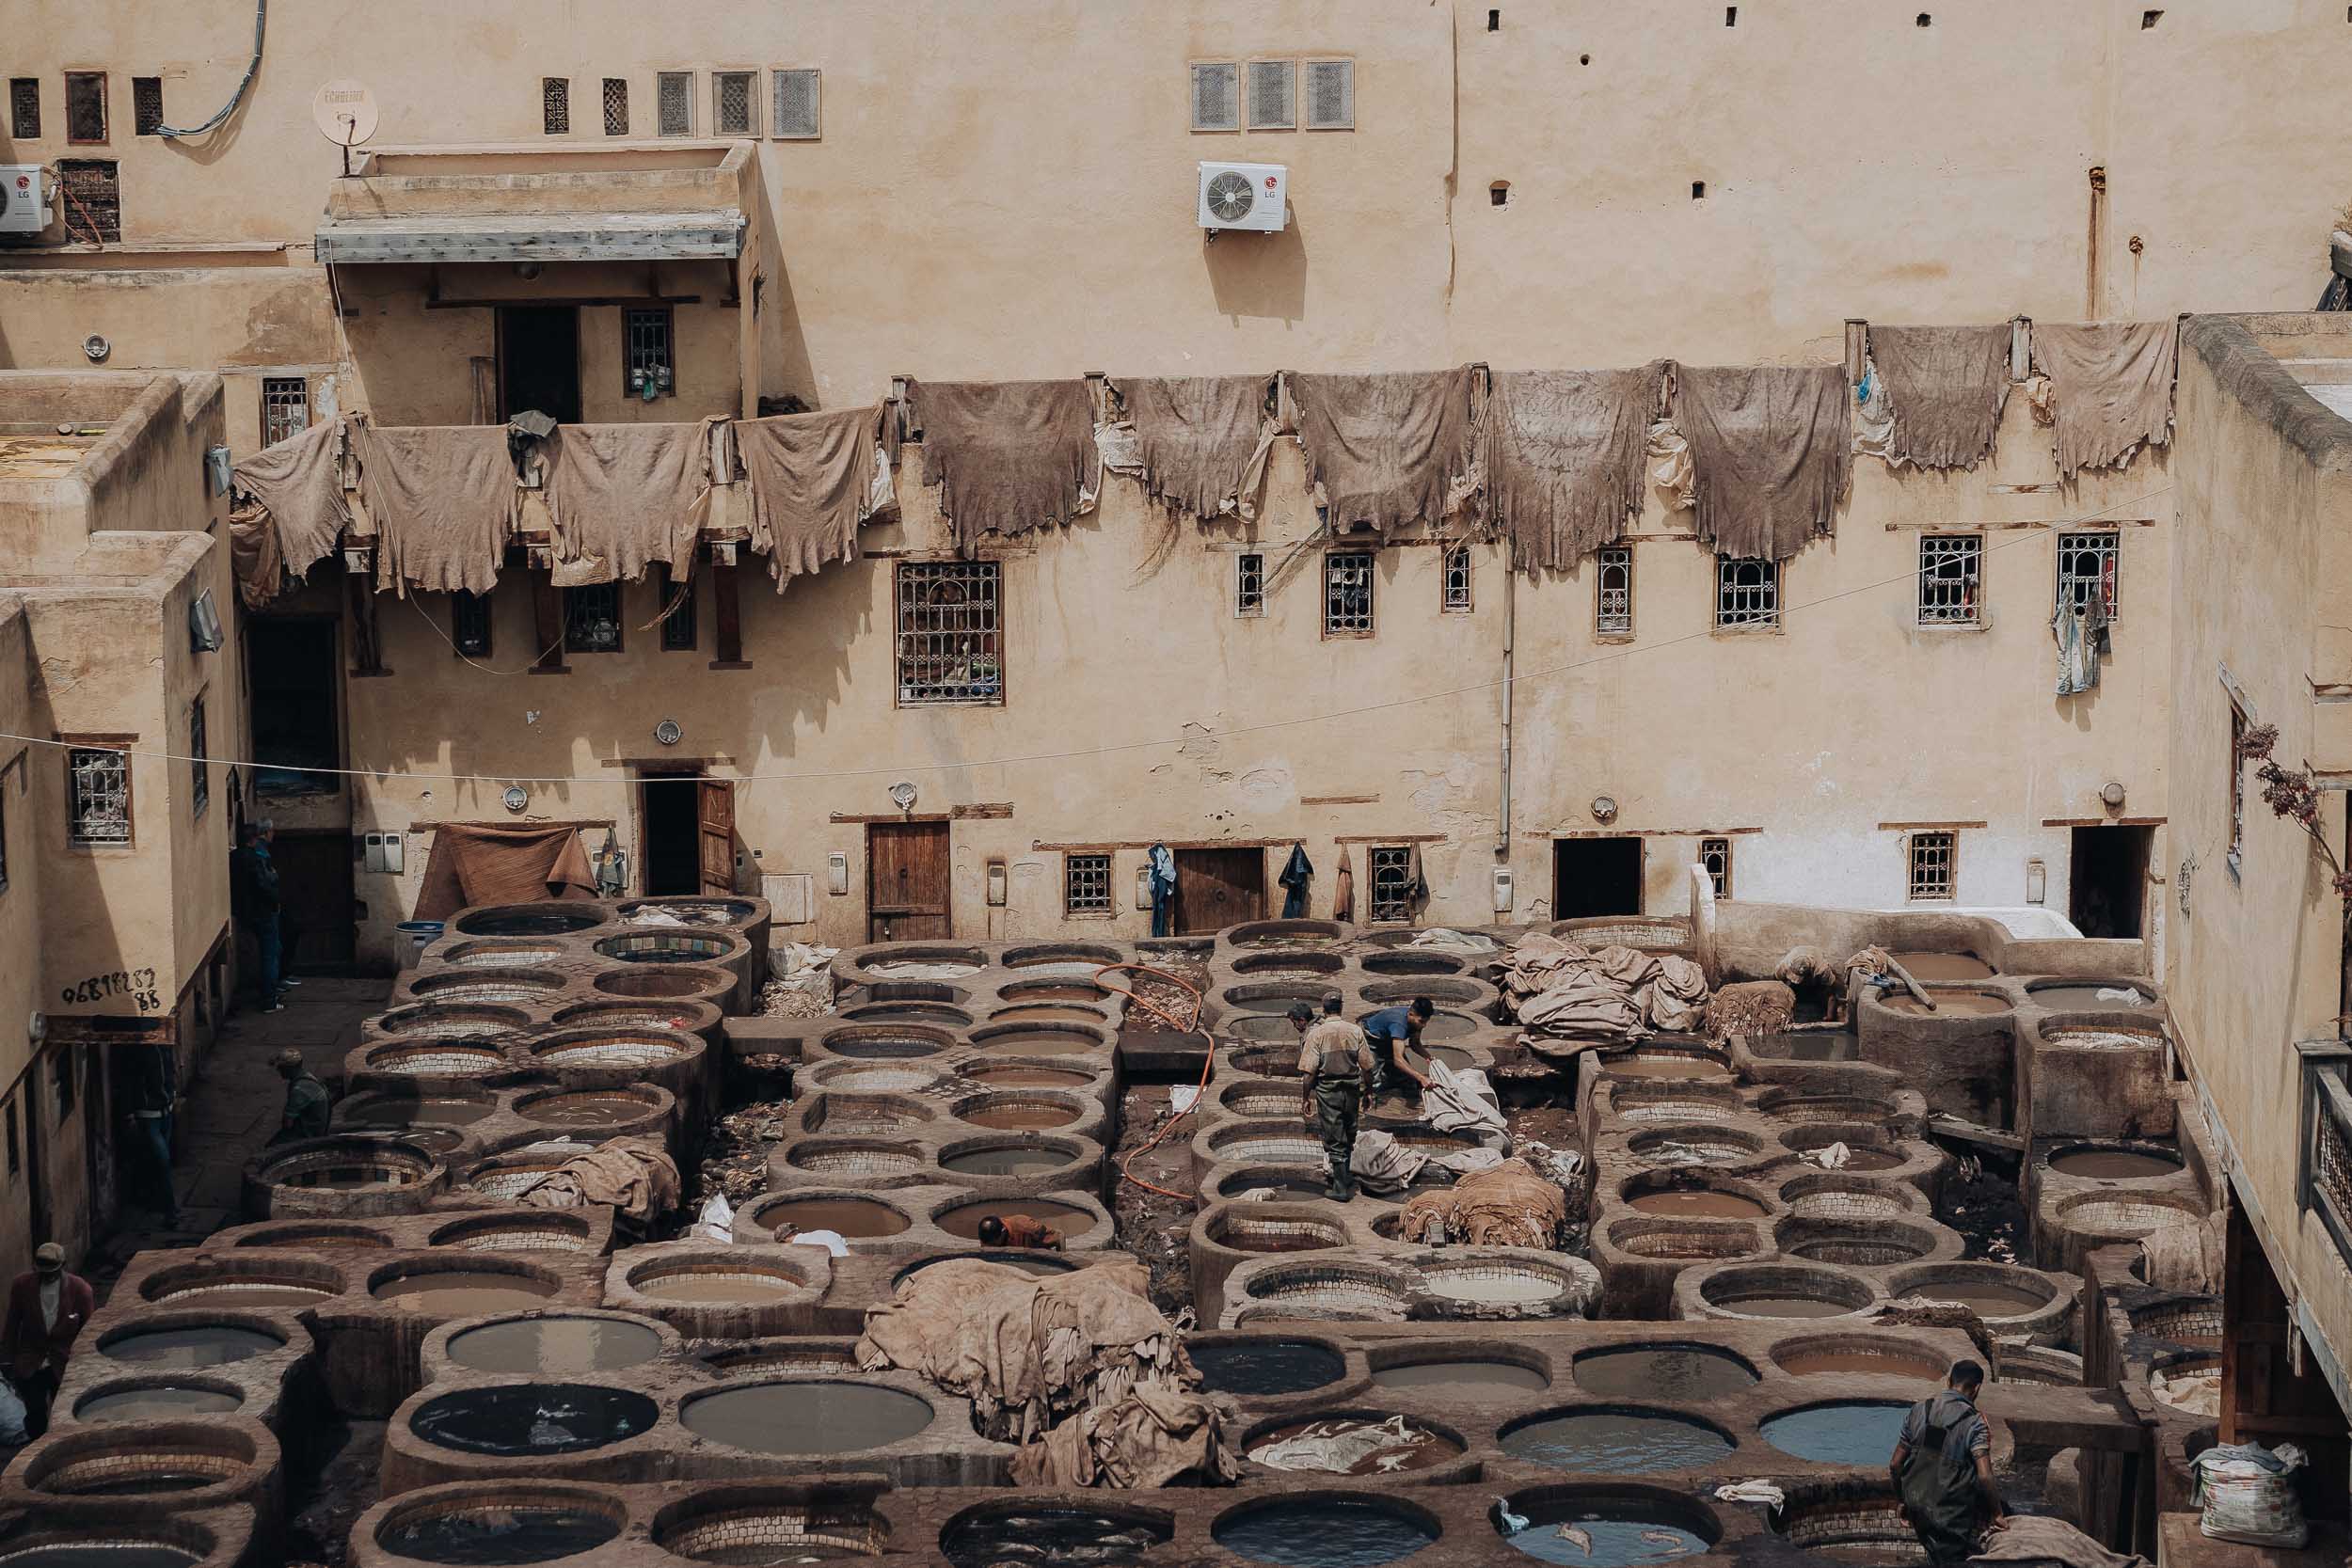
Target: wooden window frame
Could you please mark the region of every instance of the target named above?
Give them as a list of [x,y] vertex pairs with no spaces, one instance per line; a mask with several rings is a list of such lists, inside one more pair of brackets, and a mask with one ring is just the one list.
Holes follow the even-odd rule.
[[664,305],[645,307],[625,306],[620,312],[622,396],[630,401],[642,400],[642,392],[633,383],[638,358],[634,340],[636,327],[640,322],[659,318],[662,353],[660,367],[670,372],[670,386],[657,388],[657,398],[675,396],[677,390],[676,344],[674,307]]
[[159,76],[134,76],[132,80],[135,137],[157,136],[167,121],[163,103],[163,78]]
[[[813,67],[771,67],[766,73],[766,88],[768,95],[768,139],[807,141],[822,140],[823,108],[823,85],[821,69]],[[811,103],[815,110],[812,128],[805,132],[785,129],[776,108],[776,98],[783,79],[788,76],[807,76],[812,84]]]
[[[627,136],[629,133],[631,106],[629,101],[629,80],[625,77],[603,77],[600,82],[599,107],[603,134],[608,136]],[[618,121],[616,129],[614,115],[616,107],[618,111]],[[614,91],[618,87],[617,99]]]
[[[491,657],[494,643],[494,616],[492,610],[492,590],[476,595],[458,589],[449,594],[451,619],[450,639],[454,656],[462,659],[485,659]],[[479,650],[466,647],[466,629],[460,617],[477,609],[481,618]]]
[[[110,144],[110,93],[109,73],[103,71],[69,71],[64,73],[66,86],[65,107],[66,139],[68,146],[103,146]],[[75,83],[93,81],[97,82],[98,134],[94,136],[78,135],[74,134],[73,98]]]
[[[894,705],[899,708],[1000,707],[1008,706],[1006,588],[1002,562],[986,558],[969,562],[951,557],[898,561],[893,571],[893,647]],[[910,636],[942,636],[938,629],[910,630],[906,594],[912,580],[949,581],[949,574],[936,569],[944,567],[968,571],[970,582],[989,584],[993,610],[990,624],[975,634],[993,639],[996,675],[993,695],[907,698],[910,684],[921,689],[944,683],[908,679]],[[916,661],[940,656],[917,653]]]
[[[698,72],[692,70],[657,71],[655,79],[656,92],[656,138],[691,138],[694,135],[695,82]],[[663,101],[665,87],[676,78],[684,80],[683,100],[685,106],[685,124],[675,132],[663,127]]]
[[[310,383],[307,376],[266,376],[262,378],[260,417],[262,446],[266,448],[310,428],[311,408]],[[297,405],[301,411],[301,421],[273,434],[272,409]],[[299,388],[301,395],[298,405],[283,401],[288,388]]]
[[[714,137],[758,139],[761,135],[763,89],[770,90],[764,70],[755,66],[713,67],[705,73],[708,84],[710,135]],[[723,81],[737,76],[745,81],[745,126],[739,130],[727,130],[721,125],[721,98]]]
[[[131,749],[139,737],[128,735],[62,735],[56,737],[62,750],[66,836],[68,849],[77,852],[126,851],[137,848],[135,807],[135,772]],[[122,839],[84,839],[77,833],[74,815],[75,794],[72,759],[77,751],[116,752],[123,756],[123,801],[126,833]]]
[[[1708,873],[1714,889],[1714,898],[1727,900],[1733,896],[1733,840],[1727,836],[1709,836],[1700,839],[1698,862]],[[1710,862],[1710,855],[1720,859],[1720,869]]]
[[[1409,880],[1412,848],[1411,845],[1368,845],[1366,850],[1365,906],[1368,919],[1374,924],[1409,921],[1413,917]],[[1404,896],[1389,901],[1387,906],[1392,912],[1382,914],[1383,904],[1379,891],[1383,865],[1394,870],[1397,875],[1406,879]]]
[[542,135],[546,136],[567,136],[571,135],[570,78],[563,76],[546,76],[541,79],[542,102]]

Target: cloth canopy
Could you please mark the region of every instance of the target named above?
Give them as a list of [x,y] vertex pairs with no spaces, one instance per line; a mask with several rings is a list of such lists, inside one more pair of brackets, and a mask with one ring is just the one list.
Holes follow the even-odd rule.
[[528,902],[552,898],[591,898],[596,895],[594,870],[575,828],[567,825],[520,827],[452,824],[437,829],[412,918],[437,921],[464,908],[488,904]]

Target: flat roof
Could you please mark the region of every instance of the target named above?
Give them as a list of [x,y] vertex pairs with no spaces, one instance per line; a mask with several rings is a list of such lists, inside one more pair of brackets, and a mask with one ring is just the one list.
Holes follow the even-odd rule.
[[29,480],[58,479],[72,473],[88,451],[106,435],[106,426],[78,426],[64,435],[54,430],[37,431],[19,426],[0,425],[0,478]]
[[328,219],[315,231],[315,255],[322,263],[580,261],[675,259],[734,259],[741,253],[745,218],[739,210],[729,208],[690,212],[466,214]]

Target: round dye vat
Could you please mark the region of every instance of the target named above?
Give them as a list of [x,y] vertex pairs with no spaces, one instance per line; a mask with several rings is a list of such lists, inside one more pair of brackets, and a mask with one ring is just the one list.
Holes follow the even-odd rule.
[[1575,1382],[1587,1392],[1608,1398],[1653,1398],[1697,1402],[1732,1397],[1759,1383],[1759,1375],[1736,1354],[1694,1343],[1616,1346],[1589,1352],[1576,1358],[1573,1369]]
[[[1707,1540],[1662,1518],[1639,1517],[1640,1504],[1629,1500],[1626,1506],[1613,1509],[1607,1518],[1574,1504],[1552,1510],[1536,1507],[1538,1516],[1514,1531],[1503,1531],[1503,1538],[1514,1549],[1543,1562],[1581,1564],[1584,1568],[1643,1568],[1708,1551]],[[1562,1535],[1563,1528],[1573,1528],[1575,1536]]]
[[1266,1340],[1187,1346],[1187,1353],[1207,1389],[1243,1397],[1290,1394],[1325,1386],[1344,1375],[1345,1359],[1328,1348],[1309,1340]]
[[1646,1193],[1629,1200],[1628,1207],[1640,1213],[1676,1217],[1754,1218],[1769,1213],[1768,1206],[1738,1194],[1705,1189]]
[[1097,1217],[1086,1209],[1044,1199],[1030,1197],[969,1203],[946,1210],[934,1217],[933,1225],[949,1235],[968,1240],[978,1240],[978,1226],[985,1217],[1017,1212],[1053,1227],[1067,1236],[1092,1227]]
[[1216,1025],[1218,1032],[1236,1039],[1256,1042],[1289,1042],[1295,1046],[1299,1037],[1287,1018],[1279,1014],[1243,1014],[1226,1019]]
[[457,923],[456,929],[460,934],[480,937],[554,936],[570,934],[596,927],[604,916],[585,911],[555,911],[540,912],[509,909],[468,916]]
[[1775,1359],[1784,1370],[1794,1376],[1840,1375],[1897,1376],[1940,1386],[1947,1372],[1944,1364],[1928,1354],[1895,1345],[1874,1346],[1866,1344],[1799,1349],[1776,1354]]
[[1093,1075],[1074,1070],[1041,1067],[1017,1066],[966,1069],[961,1075],[968,1080],[993,1088],[1076,1088],[1089,1086],[1094,1082]]
[[1216,1543],[1237,1556],[1287,1568],[1372,1568],[1412,1554],[1438,1539],[1438,1528],[1371,1500],[1321,1497],[1296,1501],[1276,1501],[1238,1510],[1217,1522],[1211,1532]]
[[842,1016],[859,1022],[925,1022],[960,1026],[970,1024],[971,1016],[961,1009],[943,1004],[900,1002],[871,1005],[850,1009]]
[[1327,947],[1339,940],[1336,935],[1314,932],[1260,934],[1232,941],[1232,945],[1238,948],[1254,951],[1289,950],[1309,950]]
[[171,1370],[186,1370],[230,1364],[283,1348],[284,1340],[255,1330],[223,1324],[203,1325],[130,1333],[103,1344],[101,1354],[113,1360]]
[[1550,1380],[1538,1370],[1502,1360],[1464,1358],[1422,1361],[1388,1367],[1372,1373],[1375,1386],[1391,1389],[1432,1390],[1442,1397],[1500,1398],[1524,1392],[1547,1390]]
[[1029,983],[1006,986],[997,994],[1006,1002],[1016,1005],[1092,1004],[1103,1002],[1107,993],[1095,984],[1063,984]]
[[687,1267],[629,1281],[630,1289],[649,1299],[683,1305],[708,1306],[757,1305],[782,1300],[800,1287],[798,1282],[783,1275],[714,1264],[704,1268]]
[[1888,1009],[1910,1016],[1965,1017],[1989,1016],[2010,1012],[2011,1006],[2005,997],[1974,992],[1931,992],[1934,1005],[1933,1012],[1906,991],[1887,992],[1882,999]]
[[74,1407],[74,1415],[80,1419],[95,1422],[169,1419],[230,1412],[239,1408],[243,1399],[233,1392],[197,1386],[167,1385],[126,1389],[87,1397]]
[[933,1408],[918,1397],[886,1386],[841,1382],[770,1383],[724,1390],[691,1399],[681,1408],[680,1420],[687,1429],[711,1441],[755,1452],[797,1455],[865,1451],[917,1436],[932,1423]]
[[1761,1435],[1774,1448],[1796,1458],[1820,1463],[1874,1468],[1885,1466],[1895,1446],[1910,1405],[1890,1402],[1846,1401],[1816,1405],[1768,1418],[1760,1425]]
[[1870,1147],[1849,1147],[1847,1163],[1840,1169],[1849,1173],[1866,1173],[1882,1172],[1898,1168],[1907,1163],[1907,1157],[1896,1150]]
[[1889,956],[1922,984],[1980,980],[1994,976],[1997,972],[1993,965],[1972,954],[1897,951]]
[[1226,997],[1225,1006],[1233,1013],[1280,1018],[1287,1025],[1287,1010],[1296,1003],[1304,1002],[1313,1008],[1319,1016],[1321,1011],[1321,993],[1302,990],[1295,993],[1282,993],[1244,998]]
[[1751,1052],[1759,1058],[1800,1061],[1844,1061],[1859,1059],[1858,1038],[1855,1035],[1842,1031],[1822,1031],[1790,1032],[1758,1037],[1751,1042]]
[[449,1358],[457,1365],[485,1372],[566,1376],[618,1370],[644,1364],[660,1354],[662,1337],[649,1325],[613,1319],[549,1317],[495,1323],[460,1332],[446,1342]]
[[1018,1030],[1002,1034],[993,1034],[978,1045],[989,1053],[1018,1054],[1060,1055],[1107,1050],[1103,1041],[1097,1035],[1068,1030]]
[[1730,1071],[1725,1065],[1708,1055],[1636,1054],[1604,1061],[1601,1069],[1611,1076],[1623,1079],[1678,1080],[1726,1077]]
[[1940,1302],[1950,1302],[1966,1307],[1987,1322],[2027,1316],[2050,1306],[2051,1297],[2024,1289],[1980,1280],[1933,1280],[1920,1283],[1911,1293]]
[[393,1524],[378,1532],[377,1544],[395,1555],[428,1562],[490,1568],[544,1562],[588,1551],[617,1537],[621,1526],[605,1515],[589,1511],[548,1507],[498,1505],[482,1507],[479,1512],[443,1513]]
[[941,1048],[934,1039],[914,1037],[896,1037],[885,1036],[848,1036],[828,1038],[821,1042],[826,1053],[836,1056],[858,1059],[903,1059],[933,1054]]
[[[2030,1003],[2055,1010],[2130,1010],[2154,1006],[2155,1000],[2145,988],[2125,983],[2063,985],[2029,988],[2027,995]],[[2122,991],[2135,990],[2141,1000],[2136,1003],[2112,997],[2101,998],[2100,991]]]
[[[1359,1477],[1422,1470],[1440,1465],[1459,1457],[1464,1450],[1458,1442],[1408,1418],[1399,1420],[1370,1414],[1301,1418],[1263,1432],[1247,1445],[1247,1456],[1283,1471]],[[1337,1453],[1322,1446],[1326,1439],[1355,1439]],[[1366,1441],[1377,1441],[1381,1446],[1359,1452]],[[1355,1456],[1345,1465],[1339,1461],[1351,1453]],[[1304,1440],[1297,1449],[1286,1446]]]
[[873,962],[863,965],[866,973],[884,979],[923,981],[960,978],[978,972],[980,965],[953,959],[912,959]]
[[1435,1013],[1422,1027],[1422,1037],[1424,1041],[1439,1041],[1466,1037],[1475,1034],[1481,1027],[1480,1022],[1471,1016],[1456,1012],[1441,1010]]
[[1836,1301],[1815,1297],[1791,1296],[1788,1297],[1754,1296],[1740,1298],[1717,1304],[1744,1316],[1768,1318],[1812,1319],[1843,1316],[1858,1309]]
[[184,1568],[200,1560],[199,1553],[160,1542],[105,1539],[103,1530],[84,1528],[74,1542],[38,1545],[21,1549],[0,1548],[0,1562],[7,1568]]
[[1501,1447],[1515,1457],[1564,1470],[1600,1475],[1633,1475],[1685,1468],[1708,1464],[1732,1451],[1734,1443],[1711,1428],[1692,1419],[1662,1411],[1630,1408],[1581,1411],[1535,1418],[1504,1429]]
[[551,1095],[517,1108],[519,1114],[532,1122],[542,1125],[588,1129],[610,1129],[643,1120],[655,1110],[652,1103],[625,1094],[599,1094],[593,1092],[574,1092]]
[[338,1292],[325,1288],[277,1282],[241,1283],[224,1280],[214,1285],[172,1292],[158,1302],[173,1309],[194,1308],[265,1310],[294,1308],[315,1305]]
[[1044,1173],[1072,1164],[1076,1156],[1065,1150],[1008,1146],[969,1150],[940,1160],[941,1168],[961,1175],[994,1176],[1027,1176]]
[[1449,1069],[1457,1071],[1468,1070],[1475,1065],[1475,1059],[1470,1052],[1459,1048],[1443,1046],[1427,1047],[1424,1053],[1433,1060],[1444,1064]]
[[496,1109],[495,1101],[455,1098],[402,1098],[368,1097],[338,1108],[338,1128],[399,1131],[414,1126],[464,1127],[485,1118]]
[[525,1275],[487,1271],[446,1270],[394,1275],[374,1286],[371,1293],[376,1299],[404,1309],[445,1317],[461,1317],[532,1308],[556,1292],[557,1285]]
[[1289,1172],[1245,1172],[1226,1179],[1218,1190],[1220,1196],[1233,1197],[1257,1189],[1268,1189],[1279,1197],[1287,1195],[1322,1198],[1326,1194],[1327,1183],[1322,1176],[1306,1176]]
[[2171,1176],[2183,1167],[2178,1158],[2137,1150],[2087,1148],[2063,1152],[2051,1158],[2050,1168],[2058,1174],[2092,1180],[2146,1180]]
[[652,1428],[660,1415],[653,1400],[635,1392],[576,1383],[551,1383],[459,1390],[428,1401],[411,1417],[411,1429],[426,1442],[463,1452],[500,1455],[538,1455],[580,1452],[622,1441]]
[[951,1523],[941,1534],[941,1548],[952,1568],[996,1568],[1014,1562],[1032,1568],[1115,1568],[1141,1561],[1143,1554],[1172,1538],[1172,1529],[1157,1523],[1082,1510],[1016,1509],[977,1513]]
[[831,1230],[846,1239],[885,1237],[909,1229],[912,1220],[882,1202],[843,1198],[801,1199],[759,1210],[758,1221],[782,1234],[787,1227],[793,1231]]
[[969,1124],[992,1130],[1045,1130],[1067,1125],[1078,1119],[1080,1113],[1077,1109],[1049,1101],[1032,1101],[984,1106],[959,1115],[958,1119]]
[[1009,1022],[1036,1023],[1056,1022],[1098,1027],[1105,1022],[1106,1015],[1100,1009],[1077,1006],[1032,1003],[996,1008],[991,1015],[991,1022]]

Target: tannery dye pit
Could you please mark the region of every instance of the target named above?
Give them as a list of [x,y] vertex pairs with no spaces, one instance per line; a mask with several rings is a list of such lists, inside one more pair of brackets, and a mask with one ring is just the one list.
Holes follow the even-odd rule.
[[492,1323],[457,1332],[447,1341],[447,1354],[454,1364],[478,1371],[570,1378],[592,1372],[616,1370],[647,1363],[661,1352],[662,1337],[647,1324],[614,1318],[549,1316]]
[[1736,1396],[1758,1383],[1758,1373],[1735,1354],[1702,1344],[1625,1345],[1588,1352],[1577,1357],[1573,1369],[1576,1385],[1589,1394],[1613,1399],[1647,1397],[1698,1402]]
[[1239,1557],[1285,1568],[1373,1568],[1412,1554],[1438,1538],[1438,1528],[1416,1516],[1372,1501],[1344,1498],[1311,1498],[1245,1507],[1224,1516],[1212,1528],[1215,1542]]
[[1503,1450],[1515,1457],[1559,1469],[1589,1475],[1635,1475],[1709,1465],[1732,1450],[1730,1438],[1698,1420],[1669,1412],[1631,1407],[1614,1407],[1534,1418],[1507,1426],[1500,1435]]
[[430,1444],[468,1453],[516,1456],[576,1453],[621,1442],[651,1429],[660,1416],[659,1408],[649,1397],[631,1391],[586,1383],[537,1383],[466,1389],[430,1398],[412,1414],[409,1424],[417,1436]]
[[1345,1360],[1327,1347],[1312,1342],[1272,1340],[1192,1344],[1186,1350],[1208,1389],[1238,1396],[1263,1396],[1297,1393],[1327,1386],[1339,1380],[1345,1370]]
[[755,1452],[792,1455],[861,1452],[904,1441],[922,1433],[935,1418],[931,1406],[915,1396],[888,1387],[842,1382],[813,1381],[761,1384],[694,1396],[681,1407],[679,1418],[688,1431],[709,1441]]
[[1009,1562],[1043,1568],[1118,1568],[1142,1560],[1142,1554],[1172,1538],[1169,1528],[1147,1520],[1081,1510],[1023,1507],[981,1510],[953,1520],[942,1533],[941,1547],[952,1568],[1001,1568]]
[[370,1293],[376,1299],[403,1309],[444,1317],[459,1317],[533,1307],[556,1292],[556,1284],[527,1275],[477,1270],[452,1269],[393,1275],[374,1284]]

